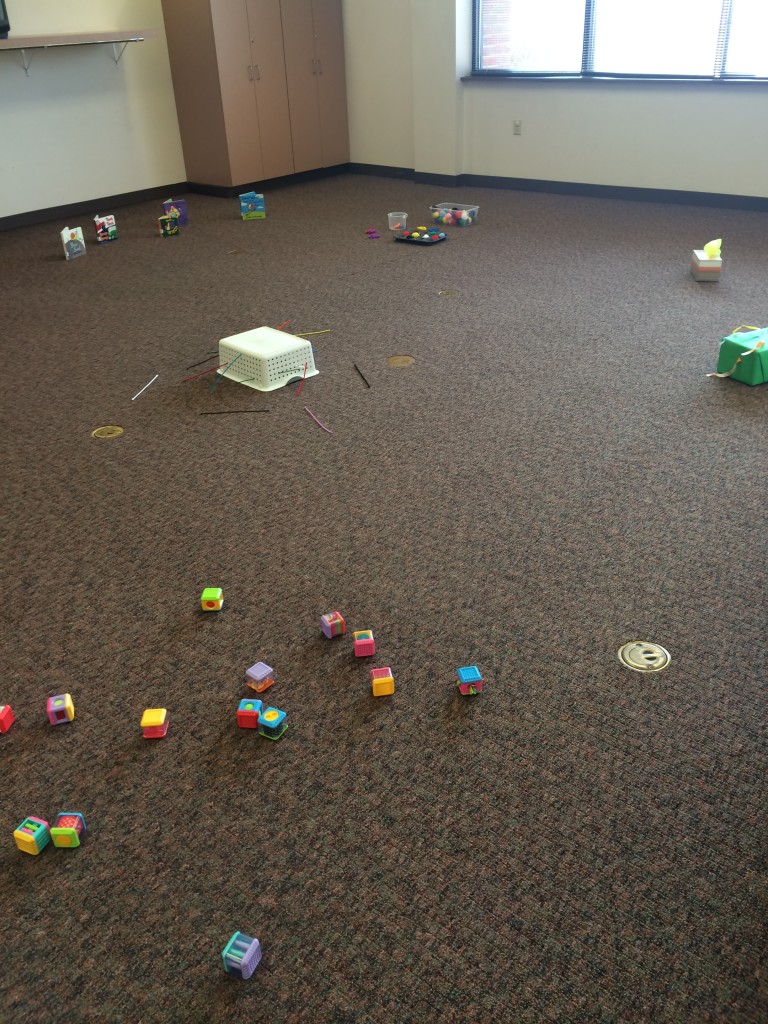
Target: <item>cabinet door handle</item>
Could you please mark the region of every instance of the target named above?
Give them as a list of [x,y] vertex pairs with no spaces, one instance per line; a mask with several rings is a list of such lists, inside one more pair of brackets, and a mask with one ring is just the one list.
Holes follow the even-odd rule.
[[322,64],[320,59],[317,60],[318,74],[322,75]]
[[247,71],[249,80],[253,81],[253,69],[251,65],[247,65]]
[[312,74],[317,74],[316,66],[316,62],[317,63],[315,59],[312,59],[311,63],[312,65]]
[[260,69],[258,64],[257,64],[253,66],[254,68],[254,72],[256,80],[260,80]]

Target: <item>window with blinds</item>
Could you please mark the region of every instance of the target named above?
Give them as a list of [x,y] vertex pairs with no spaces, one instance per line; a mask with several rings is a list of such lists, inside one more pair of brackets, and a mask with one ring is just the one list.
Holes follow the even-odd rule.
[[768,80],[768,0],[626,0],[474,0],[473,73],[479,75],[580,78],[627,78]]

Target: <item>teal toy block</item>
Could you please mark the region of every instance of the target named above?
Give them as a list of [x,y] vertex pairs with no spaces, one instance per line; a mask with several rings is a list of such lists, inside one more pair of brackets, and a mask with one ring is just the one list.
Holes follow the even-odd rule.
[[288,727],[286,720],[286,712],[273,707],[269,707],[259,715],[259,734],[267,738],[274,740],[279,739]]

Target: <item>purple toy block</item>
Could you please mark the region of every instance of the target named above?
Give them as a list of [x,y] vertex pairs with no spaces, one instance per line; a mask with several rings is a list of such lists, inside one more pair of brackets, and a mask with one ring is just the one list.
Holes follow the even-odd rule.
[[222,953],[226,973],[234,974],[245,980],[251,977],[261,959],[261,949],[259,940],[238,932],[234,934],[225,947]]
[[250,680],[257,683],[261,682],[265,679],[271,677],[274,669],[263,662],[259,661],[246,670],[246,677]]

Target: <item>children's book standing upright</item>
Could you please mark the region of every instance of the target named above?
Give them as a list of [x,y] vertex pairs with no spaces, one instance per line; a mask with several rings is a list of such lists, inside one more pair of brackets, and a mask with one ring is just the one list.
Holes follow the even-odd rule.
[[266,215],[265,210],[264,194],[258,194],[253,191],[239,195],[240,207],[240,211],[242,219],[264,219]]
[[94,218],[97,242],[102,243],[112,241],[117,239],[118,235],[115,218],[113,215],[102,216],[96,215]]
[[60,234],[65,254],[66,260],[70,260],[85,254],[86,250],[82,228],[81,227],[73,228],[65,227]]
[[176,218],[180,227],[188,225],[188,213],[186,201],[182,199],[178,200],[169,199],[163,202],[163,209],[165,214]]
[[158,218],[157,223],[159,234],[164,237],[179,235],[179,230],[178,221],[176,217],[169,215],[163,215]]

